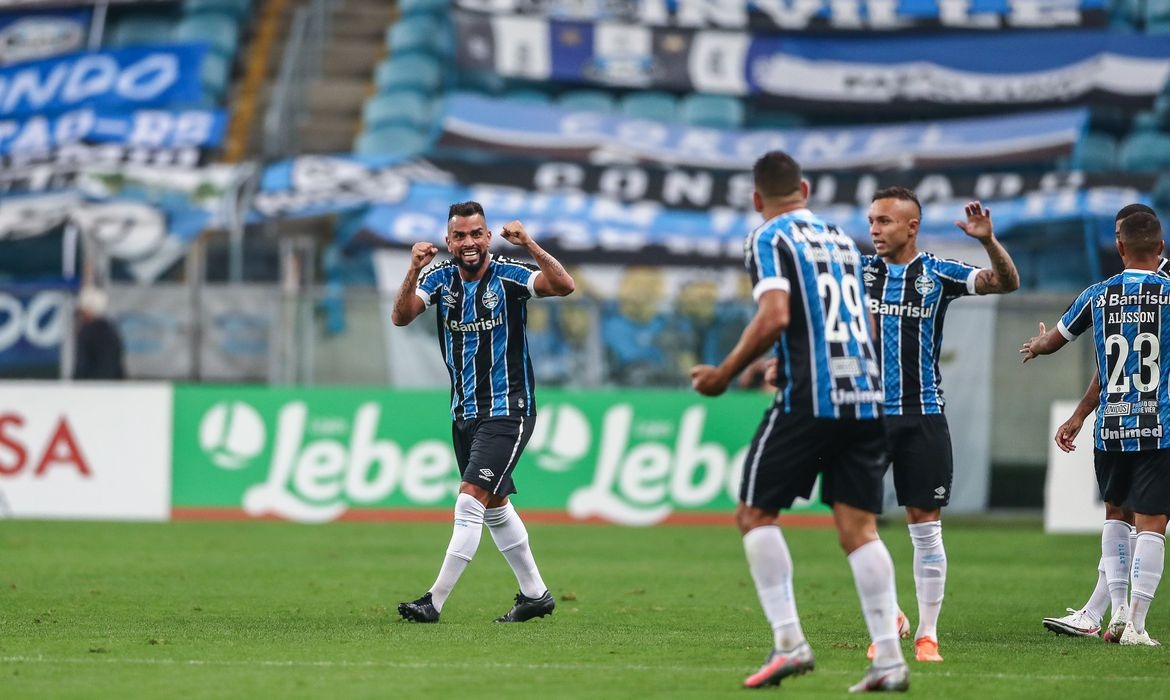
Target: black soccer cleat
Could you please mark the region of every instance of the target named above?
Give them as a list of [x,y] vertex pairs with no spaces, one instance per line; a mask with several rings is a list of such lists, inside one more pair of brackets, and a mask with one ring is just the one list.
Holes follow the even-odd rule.
[[543,595],[536,599],[529,598],[520,593],[515,596],[515,604],[510,611],[501,617],[496,619],[495,622],[523,622],[533,618],[537,618],[552,614],[555,608],[555,601],[548,590]]
[[432,602],[432,595],[429,591],[418,599],[412,602],[404,602],[399,604],[398,609],[399,614],[404,620],[423,623],[436,623],[439,621],[440,613],[434,606]]

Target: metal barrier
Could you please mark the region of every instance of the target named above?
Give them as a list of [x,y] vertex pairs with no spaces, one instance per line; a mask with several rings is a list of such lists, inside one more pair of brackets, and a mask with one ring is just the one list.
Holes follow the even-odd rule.
[[265,114],[263,130],[263,153],[266,158],[274,158],[297,152],[300,126],[303,122],[307,84],[319,77],[325,45],[331,32],[332,11],[343,4],[344,0],[312,0],[296,10],[282,55],[280,73],[274,86],[272,99]]

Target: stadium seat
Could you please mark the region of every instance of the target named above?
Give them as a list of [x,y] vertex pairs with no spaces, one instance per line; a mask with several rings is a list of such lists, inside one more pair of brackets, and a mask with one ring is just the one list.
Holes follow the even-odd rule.
[[1154,186],[1151,195],[1155,207],[1163,216],[1170,215],[1170,174],[1164,174],[1159,177]]
[[144,14],[127,16],[115,23],[107,36],[106,44],[112,47],[120,47],[149,44],[169,43],[174,30],[175,22],[165,17]]
[[505,91],[503,96],[507,99],[518,102],[530,104],[541,104],[546,105],[552,103],[552,97],[547,93],[543,91],[534,89],[513,89]]
[[613,95],[607,92],[599,90],[580,89],[566,91],[556,101],[559,107],[570,110],[588,112],[613,112],[615,108],[615,101]]
[[620,100],[619,111],[626,117],[664,122],[678,121],[678,99],[670,93],[654,91],[628,93]]
[[231,65],[227,59],[216,53],[212,52],[205,55],[200,72],[201,82],[205,95],[214,96],[217,102],[221,101],[227,89],[230,79]]
[[1117,143],[1113,137],[1105,133],[1089,131],[1074,147],[1073,163],[1074,167],[1090,172],[1107,172],[1112,171],[1116,168],[1117,156]]
[[1151,25],[1157,25],[1166,23],[1170,23],[1170,0],[1146,0],[1145,7],[1145,22],[1148,30]]
[[398,7],[401,15],[406,16],[424,13],[439,15],[444,14],[450,10],[451,3],[450,0],[399,0]]
[[367,156],[413,156],[422,153],[429,147],[431,140],[429,135],[417,129],[400,126],[390,126],[364,132],[359,135],[355,144],[355,151],[358,155]]
[[745,118],[745,124],[751,128],[766,129],[794,129],[806,126],[806,120],[798,114],[783,111],[755,109],[750,117]]
[[237,21],[224,14],[199,14],[183,18],[176,27],[173,34],[175,42],[207,43],[211,49],[229,59],[234,58],[238,48],[239,32]]
[[481,71],[459,70],[456,75],[458,89],[491,95],[499,95],[506,89],[506,82],[504,78],[494,71]]
[[242,23],[248,19],[252,11],[252,0],[184,0],[183,5],[184,14],[189,16],[201,13],[219,13],[229,15]]
[[1129,136],[1121,146],[1119,157],[1119,164],[1123,170],[1142,172],[1158,171],[1170,169],[1170,135],[1152,131],[1136,132]]
[[1160,124],[1160,118],[1158,114],[1153,111],[1139,111],[1134,114],[1132,124],[1131,133],[1151,131],[1158,131]]
[[734,97],[697,93],[692,93],[683,97],[680,106],[680,115],[683,122],[691,125],[727,129],[739,128],[743,126],[745,109],[743,103]]
[[432,101],[422,93],[409,91],[398,91],[393,93],[376,95],[367,100],[363,108],[363,119],[367,131],[390,125],[403,125],[415,128],[430,128],[432,113]]
[[375,73],[375,83],[379,92],[391,92],[397,89],[408,88],[419,90],[430,95],[438,91],[443,81],[441,65],[435,58],[421,54],[409,54],[404,56],[393,56],[379,64]]
[[454,54],[454,40],[453,31],[449,23],[429,15],[416,15],[401,18],[386,30],[386,43],[392,56],[414,52],[428,53],[439,58],[448,58]]

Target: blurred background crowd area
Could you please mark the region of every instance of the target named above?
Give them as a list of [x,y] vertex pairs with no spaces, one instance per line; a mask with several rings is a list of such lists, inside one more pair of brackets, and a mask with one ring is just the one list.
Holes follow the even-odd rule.
[[[952,225],[969,199],[983,199],[1020,270],[1024,288],[1007,300],[955,304],[943,369],[979,362],[992,396],[998,462],[1036,463],[1043,447],[1014,447],[1013,435],[1045,422],[1049,400],[1078,394],[1092,362],[1088,352],[1068,352],[1040,387],[1017,376],[1012,351],[1038,320],[1054,320],[1077,290],[1119,267],[1113,244],[1113,212],[1136,200],[1170,213],[1170,0],[0,0],[0,377],[66,377],[72,368],[75,295],[88,284],[108,292],[108,314],[123,337],[129,377],[178,381],[445,387],[430,320],[393,329],[388,311],[415,240],[442,241],[447,205],[467,198],[483,201],[492,230],[517,217],[574,272],[579,290],[569,299],[530,303],[530,340],[539,381],[566,387],[686,387],[689,366],[722,359],[754,310],[742,264],[742,238],[760,221],[750,207],[752,161],[769,148],[785,149],[800,160],[812,185],[812,207],[869,249],[865,210],[875,189],[893,184],[914,187],[924,204],[921,247],[981,265],[986,256]],[[981,328],[983,346],[956,329]]]

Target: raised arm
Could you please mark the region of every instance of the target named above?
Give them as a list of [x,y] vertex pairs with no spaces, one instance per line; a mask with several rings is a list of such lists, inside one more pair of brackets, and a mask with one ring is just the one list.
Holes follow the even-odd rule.
[[965,206],[966,221],[955,221],[956,225],[968,235],[980,242],[986,250],[991,264],[990,268],[980,270],[977,274],[975,284],[975,293],[980,294],[1000,294],[1015,291],[1020,285],[1018,272],[1010,256],[994,235],[990,209],[983,208],[980,202],[974,200]]
[[575,290],[574,281],[562,264],[540,246],[524,228],[521,222],[517,220],[504,225],[501,235],[512,244],[527,249],[535,261],[541,272],[533,285],[538,296],[567,296]]
[[1023,357],[1022,362],[1024,363],[1038,356],[1052,354],[1069,342],[1059,331],[1056,327],[1048,331],[1042,321],[1039,325],[1039,334],[1024,342],[1019,352]]
[[433,260],[438,251],[437,245],[427,242],[418,242],[412,248],[411,262],[403,282],[398,291],[392,311],[391,319],[395,326],[407,326],[425,310],[426,306],[422,299],[416,294],[417,286],[421,270]]
[[739,373],[774,344],[789,322],[789,292],[773,288],[761,296],[756,314],[745,328],[738,342],[719,366],[698,365],[691,370],[692,386],[699,393],[709,396],[717,396],[724,392],[733,377]]

